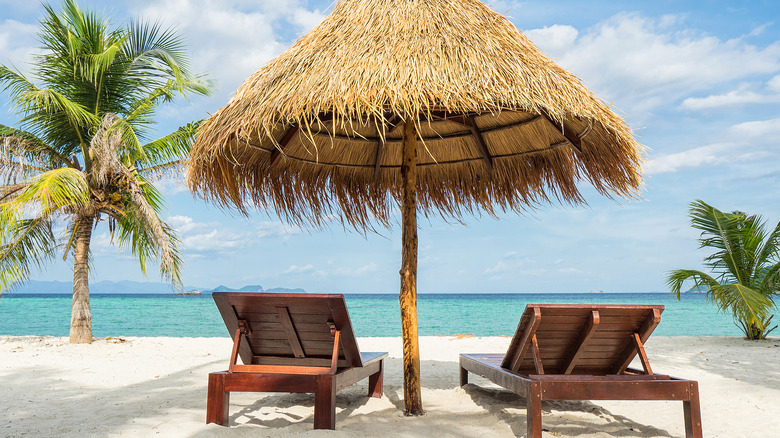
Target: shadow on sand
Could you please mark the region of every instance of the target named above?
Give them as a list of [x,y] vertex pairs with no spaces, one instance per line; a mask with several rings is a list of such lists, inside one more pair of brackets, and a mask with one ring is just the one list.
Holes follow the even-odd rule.
[[[270,435],[306,433],[312,430],[314,398],[312,394],[238,393],[231,395],[230,428],[205,425],[207,373],[224,369],[226,360],[212,360],[165,375],[120,387],[107,388],[90,382],[90,375],[96,373],[85,366],[82,382],[75,382],[54,364],[29,369],[0,372],[3,381],[11,384],[0,385],[0,396],[7,402],[0,409],[0,436],[104,436],[145,431],[158,436],[174,435],[195,437],[252,435],[261,430]],[[411,437],[428,436],[432,422],[442,427],[442,435],[454,437],[473,437],[481,430],[470,425],[489,423],[520,437],[526,435],[525,401],[506,390],[488,387],[487,380],[458,389],[458,363],[442,361],[422,361],[423,397],[429,396],[426,416],[403,418],[401,359],[388,358],[385,364],[385,395],[380,400],[367,397],[367,380],[338,392],[337,397],[337,429],[350,436],[350,429],[383,431]],[[585,402],[545,403],[545,429],[557,436],[575,436],[588,433],[601,416],[607,421],[600,431],[614,437],[673,436],[666,432],[612,413],[597,405]],[[577,412],[578,416],[565,416],[564,412]],[[456,410],[450,409],[452,402],[458,406]]]

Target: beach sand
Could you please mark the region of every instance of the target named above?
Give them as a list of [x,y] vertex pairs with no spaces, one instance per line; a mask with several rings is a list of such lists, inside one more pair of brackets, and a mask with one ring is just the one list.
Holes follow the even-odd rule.
[[[525,436],[525,400],[472,374],[469,386],[458,388],[458,354],[462,352],[505,352],[509,337],[420,337],[425,416],[406,418],[402,414],[401,338],[359,338],[361,351],[387,351],[384,396],[380,399],[365,397],[366,381],[337,393],[337,431],[312,431],[313,396],[308,394],[281,394],[231,393],[230,428],[205,424],[207,373],[226,369],[232,345],[229,338],[100,338],[90,345],[69,345],[64,337],[0,337],[0,436],[93,437],[282,437],[302,435],[313,436],[504,437]],[[651,337],[646,346],[654,371],[699,381],[704,435],[708,437],[780,437],[780,339],[753,342],[721,337]],[[544,437],[684,437],[682,402],[644,402],[556,402],[543,404]]]

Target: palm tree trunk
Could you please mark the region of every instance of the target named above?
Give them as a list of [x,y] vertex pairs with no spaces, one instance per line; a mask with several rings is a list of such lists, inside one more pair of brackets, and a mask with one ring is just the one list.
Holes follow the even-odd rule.
[[70,343],[92,343],[91,315],[89,299],[89,270],[88,266],[89,250],[94,219],[91,215],[79,216],[76,222],[76,230],[74,260],[73,294],[72,315],[70,333]]
[[402,145],[402,161],[401,170],[403,197],[402,208],[402,266],[400,271],[401,283],[399,301],[400,301],[403,347],[404,395],[405,415],[424,415],[421,394],[420,369],[417,316],[417,295],[416,286],[418,247],[416,208],[417,155],[416,146],[417,135],[414,122],[410,120],[404,123]]

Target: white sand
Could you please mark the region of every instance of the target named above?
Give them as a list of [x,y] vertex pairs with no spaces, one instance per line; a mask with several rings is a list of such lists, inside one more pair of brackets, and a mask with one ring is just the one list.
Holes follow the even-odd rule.
[[[267,437],[307,435],[311,436],[506,437],[526,435],[524,399],[470,374],[471,385],[459,389],[457,359],[460,352],[504,352],[510,338],[502,337],[481,338],[421,337],[423,397],[427,415],[410,419],[402,416],[401,343],[399,338],[359,338],[361,351],[390,351],[390,357],[386,360],[385,395],[380,400],[365,397],[366,383],[362,382],[337,394],[337,432],[312,430],[313,396],[306,394],[271,394],[237,393],[231,394],[230,428],[205,424],[207,373],[226,369],[232,342],[227,338],[149,338],[101,339],[90,345],[70,345],[65,338],[43,337],[0,337],[0,436],[71,437],[97,436],[156,437]],[[708,437],[780,437],[780,339],[750,342],[735,338],[653,337],[646,346],[654,371],[699,381],[704,433]],[[544,436],[645,437],[684,437],[681,402],[558,402],[543,404]]]

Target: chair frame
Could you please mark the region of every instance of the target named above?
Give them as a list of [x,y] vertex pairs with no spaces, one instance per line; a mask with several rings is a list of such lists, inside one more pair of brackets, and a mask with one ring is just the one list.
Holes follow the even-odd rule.
[[[702,438],[702,432],[698,385],[696,381],[689,380],[653,373],[643,345],[659,323],[663,306],[630,306],[536,305],[528,305],[506,355],[496,354],[460,354],[460,386],[467,385],[469,372],[479,375],[525,398],[527,402],[527,437],[532,438],[542,438],[541,403],[545,400],[664,400],[683,401],[686,438]],[[589,352],[588,345],[597,335],[602,313],[611,311],[648,315],[644,323],[630,334],[626,347],[603,375],[577,370],[578,362]],[[541,351],[537,332],[546,313],[555,313],[557,309],[579,309],[585,308],[591,312],[577,339],[569,346],[564,362],[552,373],[545,373],[545,356]],[[636,355],[640,360],[643,370],[627,368]],[[533,368],[521,367],[533,361]]]
[[[209,373],[206,422],[229,426],[229,392],[269,392],[314,393],[314,429],[335,429],[335,396],[338,391],[368,377],[368,396],[382,397],[383,377],[383,361],[388,353],[359,353],[342,295],[231,293],[213,293],[216,303],[234,339],[228,370]],[[332,340],[332,352],[326,366],[322,358],[307,357],[289,311],[285,304],[305,304],[308,300],[320,300],[333,314],[327,322]],[[289,357],[265,355],[260,351],[255,351],[247,338],[253,335],[252,326],[263,324],[242,317],[233,304],[235,300],[257,304],[267,300],[270,304],[266,307],[278,310],[281,323],[289,340],[290,353]],[[244,365],[237,363],[240,355]]]

